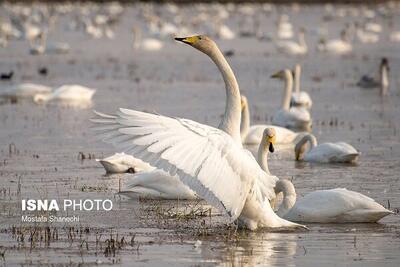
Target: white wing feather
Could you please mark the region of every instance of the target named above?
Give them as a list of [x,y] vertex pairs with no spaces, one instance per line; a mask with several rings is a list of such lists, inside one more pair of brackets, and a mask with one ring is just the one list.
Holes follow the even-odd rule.
[[211,205],[225,210],[234,220],[240,215],[249,192],[254,186],[261,192],[260,201],[274,198],[274,188],[277,178],[267,174],[260,168],[256,160],[247,151],[237,145],[229,135],[222,131],[187,119],[173,118],[126,109],[120,109],[116,116],[96,113],[99,117],[91,121],[101,124],[98,130],[102,132],[103,140],[148,163],[173,175],[177,174],[181,181],[188,186]]

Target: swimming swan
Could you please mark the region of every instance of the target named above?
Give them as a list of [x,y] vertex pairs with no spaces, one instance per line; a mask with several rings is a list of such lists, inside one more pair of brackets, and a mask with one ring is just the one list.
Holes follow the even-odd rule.
[[364,75],[361,78],[357,83],[357,87],[358,86],[365,89],[370,89],[378,87],[380,87],[380,91],[381,95],[386,95],[388,91],[389,87],[389,72],[390,70],[388,60],[387,58],[382,58],[381,61],[379,69],[379,79],[375,79],[375,78],[370,76]]
[[277,78],[285,81],[285,91],[282,104],[282,108],[274,115],[272,122],[276,125],[292,129],[309,130],[311,126],[311,117],[309,112],[305,108],[299,107],[290,107],[290,102],[292,91],[293,83],[293,79],[292,72],[288,69],[280,71],[270,77],[273,78]]
[[[156,169],[154,170],[137,173],[127,178],[120,193],[128,197],[133,198],[143,197],[153,199],[197,199],[198,197],[196,193],[188,187],[182,183],[180,179],[176,175],[172,176],[164,171]],[[268,155],[268,151],[273,152],[277,134],[273,128],[264,128],[260,142],[257,160],[262,169],[269,174],[268,161],[267,163]]]
[[125,172],[133,173],[152,170],[155,169],[148,164],[142,161],[124,153],[115,153],[117,154],[101,159],[96,159],[97,162],[100,162],[105,169],[107,173],[111,174],[114,173],[127,173]]
[[168,117],[127,109],[119,109],[116,115],[109,115],[97,113],[99,117],[91,121],[102,124],[96,129],[103,133],[103,141],[110,143],[154,166],[167,172],[172,176],[177,175],[179,179],[199,196],[204,199],[210,204],[226,212],[232,220],[238,219],[240,225],[254,230],[260,227],[278,228],[283,227],[305,227],[282,219],[274,213],[268,200],[275,198],[274,188],[277,178],[263,171],[249,151],[242,148],[240,133],[240,115],[241,111],[239,87],[233,72],[223,55],[213,40],[206,36],[201,35],[176,39],[197,49],[209,56],[219,68],[225,82],[227,99],[225,113],[218,129],[186,119]]
[[371,223],[376,222],[393,212],[386,209],[381,205],[370,198],[360,193],[348,190],[344,188],[339,188],[327,190],[319,190],[307,194],[302,198],[296,201],[296,193],[293,184],[287,180],[278,180],[275,189],[276,194],[283,193],[283,200],[277,212],[278,215],[288,220],[299,222],[318,223]]
[[[310,162],[329,163],[356,163],[360,154],[355,148],[348,144],[343,142],[329,143],[325,143],[318,145],[315,136],[307,132],[302,138],[295,146],[295,160],[301,160]],[[306,152],[305,152],[307,143],[309,143],[310,149]]]
[[22,83],[10,88],[0,95],[3,97],[7,97],[26,98],[33,97],[37,94],[41,94],[46,95],[51,93],[52,92],[52,88],[44,85],[35,84],[31,83]]
[[34,96],[34,101],[37,103],[44,103],[55,100],[60,101],[64,101],[70,103],[88,103],[91,101],[92,97],[97,90],[89,88],[79,85],[63,85],[56,89],[50,94],[45,94],[39,93]]
[[276,144],[289,144],[294,142],[296,138],[299,134],[292,131],[286,128],[278,126],[270,125],[254,125],[250,126],[250,116],[247,98],[243,94],[241,97],[242,116],[241,114],[241,125],[240,132],[241,130],[242,143],[248,145],[260,144],[262,139],[264,130],[267,128],[273,128],[276,133]]
[[286,54],[293,55],[304,55],[307,53],[308,49],[305,39],[304,34],[304,30],[300,30],[298,36],[298,43],[293,41],[287,40],[278,41],[276,44],[277,49],[281,52]]
[[346,31],[342,31],[341,34],[341,39],[334,39],[327,41],[325,39],[321,39],[318,45],[318,50],[324,52],[333,53],[331,54],[343,55],[348,54],[353,51],[353,47],[352,45],[348,40]]
[[291,101],[290,105],[293,106],[299,106],[304,107],[308,109],[311,109],[312,105],[312,101],[310,96],[307,92],[303,91],[300,91],[301,68],[301,64],[296,64],[294,70],[294,87],[295,89],[291,96]]

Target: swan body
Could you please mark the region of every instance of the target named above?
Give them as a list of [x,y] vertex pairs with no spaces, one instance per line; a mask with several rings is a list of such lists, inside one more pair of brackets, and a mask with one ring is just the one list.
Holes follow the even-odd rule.
[[365,29],[368,31],[376,33],[380,33],[382,30],[382,26],[380,24],[372,22],[370,22],[365,24]]
[[277,35],[279,39],[289,39],[293,38],[293,29],[292,25],[289,21],[289,19],[287,15],[282,15],[279,20],[278,23],[277,31]]
[[363,29],[358,29],[356,33],[359,40],[363,43],[377,43],[379,40],[379,35],[375,33],[362,30]]
[[391,35],[389,37],[392,42],[400,42],[400,31],[396,31],[389,34]]
[[148,164],[142,161],[124,153],[117,153],[113,155],[102,159],[95,159],[102,164],[105,169],[107,173],[124,173],[128,172],[133,173],[151,170],[155,169]]
[[287,180],[279,180],[275,189],[276,193],[283,192],[283,201],[277,212],[277,214],[288,220],[299,222],[318,223],[374,223],[386,216],[393,213],[372,199],[360,193],[348,190],[344,188],[339,188],[327,190],[319,190],[307,194],[302,198],[296,201],[296,194],[293,184]]
[[341,35],[341,39],[335,39],[327,41],[326,42],[323,38],[318,45],[318,49],[321,51],[339,55],[343,55],[348,54],[352,52],[353,48],[352,44],[348,41],[347,32],[342,30]]
[[2,96],[15,97],[25,98],[28,97],[32,97],[37,94],[41,94],[46,95],[50,94],[52,92],[52,88],[44,85],[35,84],[31,83],[23,83],[11,88],[4,93],[3,92]]
[[278,41],[276,44],[278,51],[279,51],[286,54],[293,55],[304,55],[307,53],[308,49],[307,45],[304,38],[304,33],[300,31],[299,36],[299,42],[289,41],[291,40],[283,41]]
[[310,96],[307,92],[303,91],[300,91],[301,68],[300,64],[296,64],[294,71],[294,85],[295,89],[293,93],[292,91],[290,106],[299,106],[304,107],[309,110],[312,106],[312,101]]
[[320,47],[319,45],[320,50],[331,53],[341,55],[350,53],[352,50],[352,45],[349,43],[345,41],[341,40],[331,40],[326,43],[322,43]]
[[64,85],[54,90],[51,94],[36,94],[34,97],[34,101],[37,103],[47,102],[53,100],[65,101],[72,102],[90,102],[92,97],[97,90],[89,88],[79,85]]
[[217,36],[218,34],[218,37],[224,40],[231,40],[235,38],[236,36],[234,32],[227,26],[223,24],[221,24],[218,29]]
[[243,94],[241,97],[242,114],[241,117],[241,131],[242,143],[247,145],[251,145],[260,144],[263,137],[263,134],[266,128],[273,128],[276,133],[275,143],[278,145],[285,144],[293,143],[296,138],[298,134],[286,128],[272,125],[254,125],[250,126],[250,116],[247,98]]
[[121,109],[116,115],[96,114],[100,117],[91,121],[100,124],[98,130],[104,134],[103,141],[111,143],[117,147],[124,148],[126,152],[168,173],[173,176],[177,175],[179,179],[199,196],[204,199],[210,204],[226,212],[233,220],[238,219],[240,225],[254,230],[260,227],[278,228],[283,227],[304,227],[282,219],[273,212],[268,200],[274,198],[275,194],[273,189],[277,178],[263,171],[249,151],[242,148],[240,133],[240,91],[235,77],[232,70],[215,43],[209,37],[201,35],[176,39],[197,49],[209,56],[217,66],[223,76],[226,88],[227,103],[224,116],[218,129],[185,119],[173,118],[133,110]]
[[274,116],[272,121],[274,125],[294,129],[309,130],[311,126],[311,116],[308,110],[302,107],[290,107],[290,100],[292,92],[293,82],[293,77],[291,71],[287,69],[285,69],[271,76],[273,78],[278,78],[285,81],[285,91],[283,100],[282,107]]
[[128,178],[129,179],[124,185],[123,189],[119,193],[126,196],[130,198],[137,198],[141,197],[153,199],[185,199],[189,200],[198,199],[197,194],[188,187],[182,183],[180,179],[176,176],[172,176],[164,171],[156,169],[151,171],[137,173]]
[[[295,156],[296,160],[301,160],[310,162],[327,163],[354,163],[358,160],[360,153],[352,146],[344,142],[329,143],[317,144],[316,138],[311,134],[305,134],[302,138],[295,146]],[[310,148],[308,152],[305,152],[305,146],[308,141],[310,144]]]
[[146,38],[142,39],[142,32],[140,28],[136,26],[135,25],[132,29],[133,35],[133,45],[134,49],[139,49],[151,52],[152,51],[158,51],[162,49],[164,45],[162,41],[158,39],[154,38]]

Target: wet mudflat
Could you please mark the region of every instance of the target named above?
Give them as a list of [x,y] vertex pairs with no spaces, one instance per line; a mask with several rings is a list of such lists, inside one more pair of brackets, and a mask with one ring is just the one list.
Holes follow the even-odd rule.
[[[290,232],[272,232],[260,230],[254,233],[235,229],[223,214],[203,202],[189,201],[168,201],[130,200],[115,194],[124,175],[106,176],[102,167],[93,159],[114,154],[114,148],[96,139],[90,129],[93,109],[112,113],[119,107],[157,112],[166,115],[183,117],[216,126],[223,114],[225,97],[222,80],[215,66],[205,56],[190,48],[176,43],[170,38],[165,38],[164,48],[157,52],[132,51],[131,29],[141,8],[136,5],[126,7],[120,22],[116,27],[115,39],[90,39],[85,35],[65,30],[69,15],[64,16],[57,24],[57,30],[48,38],[71,43],[71,52],[66,55],[30,55],[27,41],[11,41],[8,47],[0,49],[1,71],[15,70],[13,81],[0,81],[0,91],[13,84],[31,82],[53,86],[75,83],[97,88],[92,107],[83,109],[67,107],[57,104],[37,105],[31,101],[3,101],[0,107],[0,263],[9,266],[57,264],[55,265],[76,265],[165,266],[169,264],[176,266],[218,265],[227,266],[319,266],[323,265],[396,266],[400,265],[400,220],[397,214],[385,218],[378,224],[309,224],[310,231]],[[346,141],[362,152],[358,165],[325,165],[294,162],[293,148],[279,148],[269,159],[270,171],[280,178],[288,178],[293,181],[299,197],[314,190],[342,187],[368,195],[386,207],[396,211],[400,208],[400,103],[398,74],[400,70],[399,46],[383,39],[376,44],[355,44],[355,50],[351,55],[343,57],[316,53],[317,35],[312,31],[320,22],[325,6],[300,6],[300,12],[291,6],[284,6],[260,17],[264,32],[273,32],[278,12],[288,13],[294,24],[303,26],[308,30],[309,54],[303,57],[287,56],[276,51],[272,41],[260,41],[255,38],[239,37],[233,40],[216,40],[223,51],[234,50],[234,56],[228,59],[237,76],[242,92],[249,100],[253,123],[268,123],[276,110],[280,107],[283,91],[281,83],[268,77],[276,71],[299,62],[303,65],[302,87],[313,97],[313,132],[320,142],[335,141]],[[115,203],[112,211],[73,212],[81,218],[79,223],[63,223],[43,224],[21,223],[20,200],[26,198],[53,199],[110,199]],[[389,97],[381,98],[377,90],[362,90],[354,85],[363,74],[375,72],[382,56],[390,58],[392,78]],[[345,18],[325,23],[332,36],[337,36],[344,24]],[[240,15],[232,16],[227,21],[233,28],[240,22]],[[48,75],[42,76],[36,71],[43,66],[48,68]],[[57,216],[66,216],[65,212],[58,212]],[[384,25],[385,19],[377,20]],[[187,6],[185,12],[192,13]]]

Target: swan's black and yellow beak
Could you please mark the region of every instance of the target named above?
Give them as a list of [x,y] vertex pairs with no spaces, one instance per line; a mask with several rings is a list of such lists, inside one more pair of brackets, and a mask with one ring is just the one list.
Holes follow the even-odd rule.
[[278,72],[270,76],[270,78],[281,78],[281,71]]
[[269,152],[273,153],[274,151],[274,147],[272,143],[270,143],[269,146]]
[[276,139],[275,135],[273,136],[269,136],[268,138],[269,146],[269,150],[272,154],[273,153],[275,149],[274,150],[274,145],[276,141]]
[[183,42],[183,43],[187,44],[192,45],[197,41],[198,37],[196,36],[192,36],[192,37],[176,38],[174,39],[177,41]]

